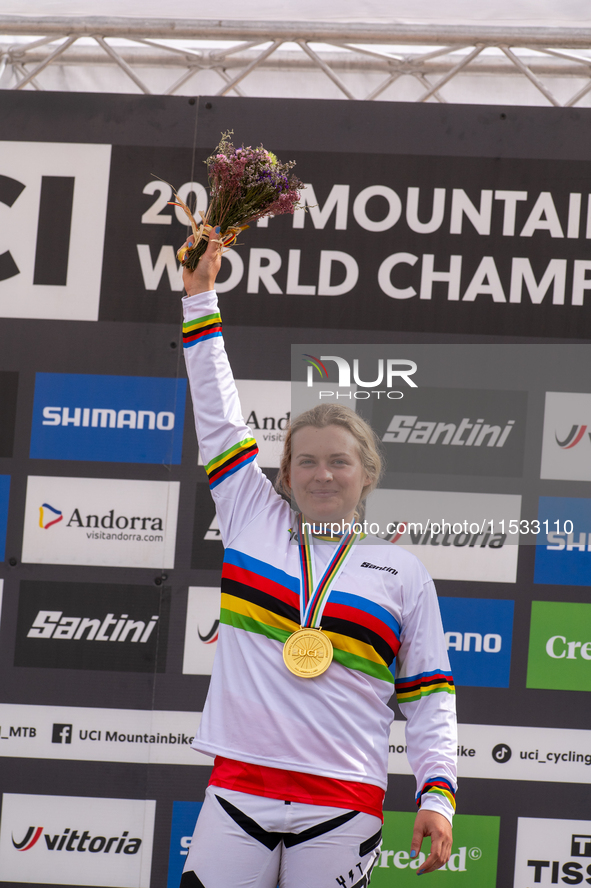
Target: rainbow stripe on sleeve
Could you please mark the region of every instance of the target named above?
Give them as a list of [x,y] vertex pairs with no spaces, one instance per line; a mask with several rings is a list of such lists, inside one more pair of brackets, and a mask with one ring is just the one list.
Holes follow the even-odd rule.
[[209,480],[210,488],[212,490],[228,477],[236,472],[255,459],[258,452],[258,447],[254,438],[247,437],[209,462],[205,467]]
[[222,325],[220,313],[217,312],[206,316],[183,323],[183,348],[189,348],[200,342],[216,337],[222,337]]
[[414,702],[434,693],[443,693],[456,694],[452,673],[445,673],[439,670],[415,675],[396,679],[395,685],[398,703]]
[[451,783],[446,779],[442,777],[433,777],[426,781],[422,788],[416,795],[416,801],[417,807],[421,808],[422,796],[428,793],[433,793],[444,796],[450,803],[455,811],[456,807],[455,796],[455,792]]

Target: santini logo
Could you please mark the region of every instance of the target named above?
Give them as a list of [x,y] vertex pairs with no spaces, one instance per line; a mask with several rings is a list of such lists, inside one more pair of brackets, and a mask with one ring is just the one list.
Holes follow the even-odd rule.
[[[582,440],[588,427],[587,425],[578,425],[576,424],[572,426],[570,431],[564,440],[559,440],[558,435],[555,433],[556,442],[560,448],[564,450],[573,448]],[[591,441],[591,431],[588,435]]]
[[69,407],[57,407],[45,406],[43,410],[43,425],[54,426],[67,426],[101,428],[126,428],[143,430],[145,426],[149,430],[171,431],[175,424],[175,414],[169,411],[156,412],[148,410],[141,410],[121,409],[78,407],[74,408],[71,416]]
[[386,566],[380,566],[367,562],[363,562],[361,565],[362,568],[376,569],[377,570],[386,571],[395,575],[399,572],[392,567]]
[[[146,643],[150,637],[159,618],[159,615],[153,615],[148,622],[129,619],[127,614],[123,614],[117,619],[113,613],[108,613],[103,620],[84,617],[74,617],[64,616],[62,611],[39,610],[27,634],[27,638],[60,639],[65,640],[72,639],[77,640],[123,642],[127,640],[134,642]],[[110,627],[114,627],[109,635],[108,632]]]
[[[470,418],[463,418],[459,424],[430,421],[417,421],[419,416],[399,415],[394,415],[382,440],[387,443],[432,444],[463,446],[474,446],[478,447],[485,443],[489,447],[502,448],[507,440],[515,424],[515,420],[509,420],[503,429],[500,425],[488,425],[482,418],[470,423]],[[467,438],[462,437],[469,431]]]
[[128,832],[124,831],[121,836],[110,837],[96,836],[92,838],[90,832],[86,830],[81,834],[76,829],[66,828],[62,834],[52,835],[43,832],[43,827],[30,826],[22,841],[16,841],[12,835],[12,844],[18,851],[28,851],[36,845],[42,834],[48,851],[72,851],[97,853],[101,852],[108,853],[112,851],[116,854],[122,853],[133,855],[137,854],[143,841],[138,838],[128,838]]

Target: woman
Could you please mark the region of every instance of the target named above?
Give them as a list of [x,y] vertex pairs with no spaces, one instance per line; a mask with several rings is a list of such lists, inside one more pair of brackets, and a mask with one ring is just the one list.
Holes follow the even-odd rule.
[[[390,724],[394,715],[387,704],[394,687],[394,667],[398,700],[407,719],[408,757],[418,782],[417,813],[410,854],[416,859],[424,836],[431,836],[431,851],[417,873],[433,872],[448,860],[452,846],[451,823],[454,807],[456,738],[453,687],[433,583],[420,562],[407,552],[377,538],[348,533],[360,503],[377,483],[381,466],[371,430],[350,409],[326,405],[296,420],[287,437],[279,483],[298,505],[298,513],[278,494],[256,464],[257,445],[244,422],[223,342],[214,284],[222,259],[214,237],[194,272],[184,271],[184,345],[199,444],[215,502],[225,550],[219,642],[209,692],[193,747],[216,759],[181,881],[182,888],[297,888],[363,888],[379,855]],[[341,526],[337,537],[313,536],[314,525]],[[303,639],[294,633],[307,626]]]

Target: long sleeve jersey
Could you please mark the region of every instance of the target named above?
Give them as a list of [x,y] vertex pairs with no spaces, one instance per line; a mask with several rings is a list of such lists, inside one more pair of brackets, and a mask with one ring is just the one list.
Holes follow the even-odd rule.
[[[372,535],[359,541],[337,578],[323,613],[321,626],[334,646],[334,659],[325,673],[313,679],[294,676],[283,663],[282,648],[289,635],[300,627],[300,567],[298,545],[293,541],[298,518],[256,464],[257,445],[243,419],[231,369],[226,355],[215,291],[184,297],[183,341],[199,445],[215,504],[225,552],[221,586],[220,632],[209,692],[193,747],[204,753],[246,763],[386,788],[390,725],[395,715],[387,704],[394,690],[406,720],[407,756],[417,781],[417,805],[440,812],[450,820],[455,806],[457,744],[454,689],[434,585],[423,565],[412,554]],[[332,544],[313,545],[317,577],[321,576],[335,550]]]

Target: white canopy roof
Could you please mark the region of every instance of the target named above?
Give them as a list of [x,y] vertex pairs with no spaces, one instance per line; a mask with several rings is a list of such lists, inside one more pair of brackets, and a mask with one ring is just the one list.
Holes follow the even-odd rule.
[[224,5],[167,0],[35,0],[4,0],[0,9],[0,88],[152,93],[386,100],[591,106],[591,0],[446,0],[326,0],[322,5],[315,0],[259,0],[251,7],[242,0],[225,0]]
[[37,0],[32,4],[25,0],[4,0],[1,13],[37,19],[43,16],[119,16],[140,18],[236,20],[243,21],[303,21],[417,23],[443,24],[447,26],[455,24],[484,24],[556,27],[587,27],[591,25],[591,5],[588,0],[489,0],[477,2],[473,0],[420,0],[328,0],[321,4],[314,0],[260,0],[250,6],[242,0],[224,0],[224,4],[188,3],[183,0],[111,0]]

